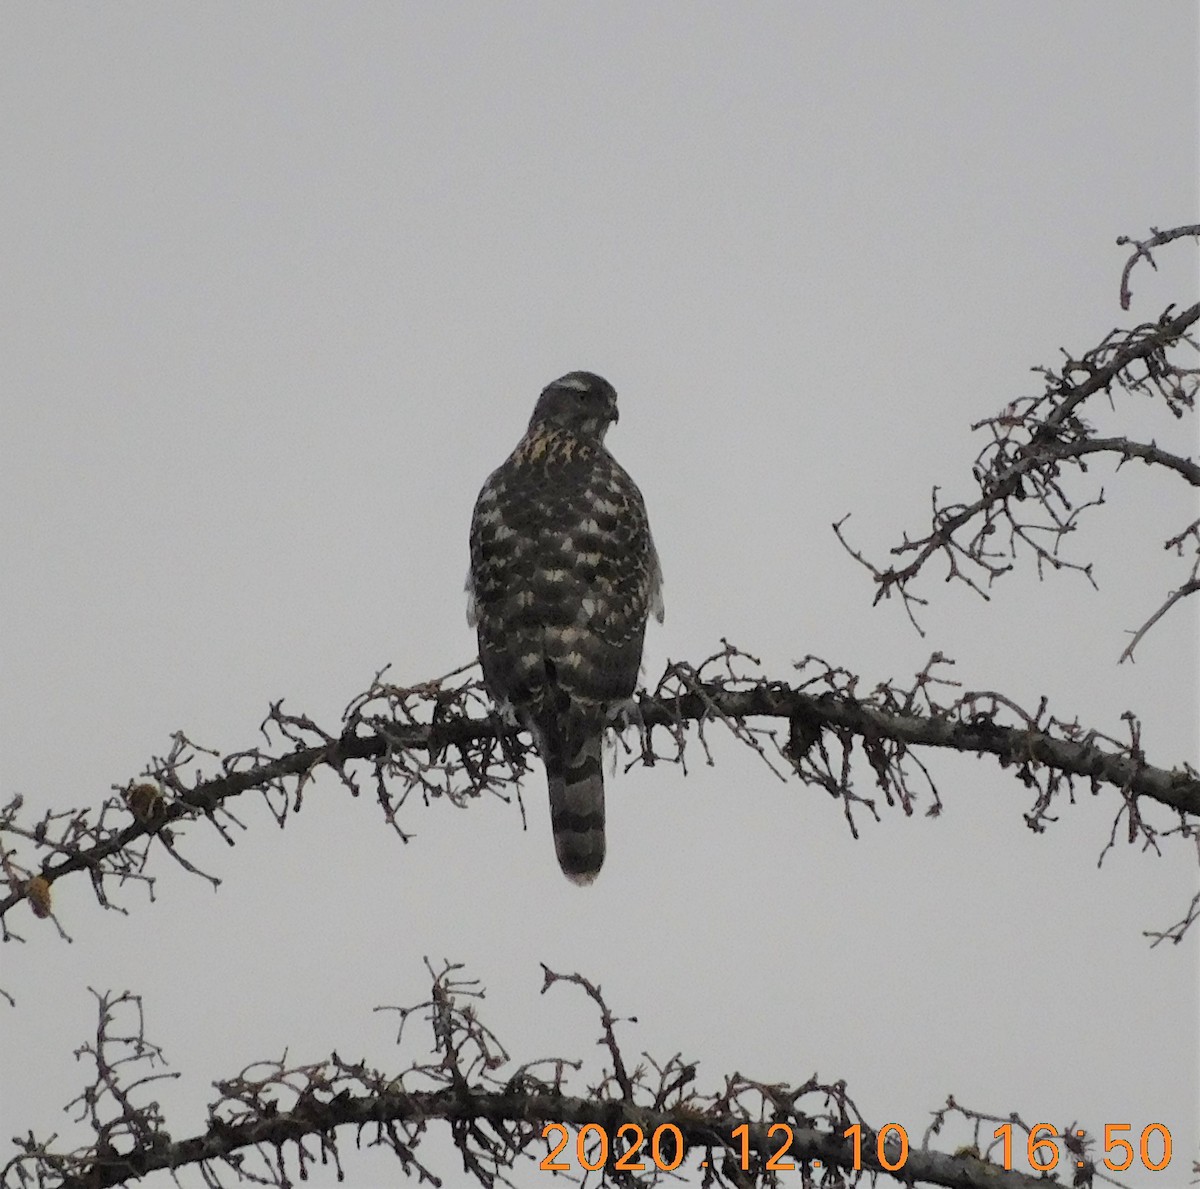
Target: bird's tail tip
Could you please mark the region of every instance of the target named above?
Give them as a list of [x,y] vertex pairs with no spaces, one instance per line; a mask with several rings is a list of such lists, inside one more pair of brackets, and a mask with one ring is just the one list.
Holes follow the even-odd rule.
[[580,779],[553,778],[548,782],[552,826],[556,853],[560,867],[570,881],[581,886],[591,885],[598,876],[605,858],[605,822],[603,777],[597,765]]

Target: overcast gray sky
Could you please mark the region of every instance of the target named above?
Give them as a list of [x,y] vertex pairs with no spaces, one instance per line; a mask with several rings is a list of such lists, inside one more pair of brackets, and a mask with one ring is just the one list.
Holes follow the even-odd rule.
[[[648,636],[645,670],[655,680],[667,658],[699,662],[729,637],[783,681],[809,652],[877,681],[910,677],[938,648],[956,660],[955,678],[1117,736],[1132,709],[1154,763],[1197,762],[1197,612],[1182,605],[1118,668],[1127,635],[1185,575],[1161,546],[1196,513],[1193,494],[1155,474],[1092,469],[1111,497],[1070,543],[1101,586],[1019,565],[987,602],[931,580],[923,641],[836,543],[829,524],[851,511],[851,539],[873,557],[925,522],[931,485],[970,498],[975,421],[1039,386],[1029,369],[1196,296],[1194,247],[1179,244],[1134,277],[1134,310],[1118,310],[1119,236],[1197,220],[1197,7],[1193,4],[346,4],[8,3],[0,9],[0,372],[5,579],[0,797],[22,792],[33,811],[95,804],[167,748],[172,730],[226,752],[250,746],[270,700],[329,724],[385,663],[401,683],[442,675],[475,655],[463,612],[467,525],[477,488],[519,438],[541,386],[575,367],[599,371],[618,387],[623,414],[608,443],[644,491],[665,571],[667,622]],[[73,945],[21,910],[22,943],[0,949],[12,1010],[0,1003],[0,1144],[29,1130],[74,1134],[60,1109],[83,1084],[72,1050],[95,1028],[90,986],[143,993],[149,1034],[184,1078],[157,1088],[176,1138],[202,1130],[212,1082],[264,1057],[317,1060],[334,1050],[399,1070],[393,1020],[371,1008],[417,1001],[427,988],[422,955],[460,961],[490,988],[483,1012],[518,1061],[555,1053],[596,1063],[594,1013],[564,989],[541,999],[539,961],[601,982],[631,1052],[696,1059],[704,1086],[735,1070],[765,1080],[843,1079],[872,1123],[901,1122],[916,1140],[949,1092],[972,1108],[1079,1126],[1167,1124],[1176,1142],[1170,1173],[1125,1176],[1131,1186],[1183,1185],[1197,1153],[1197,938],[1151,951],[1140,933],[1178,920],[1196,886],[1196,860],[1177,844],[1158,857],[1121,845],[1096,869],[1118,801],[1088,794],[1042,837],[1023,826],[1028,794],[994,764],[933,757],[947,811],[938,820],[889,814],[855,843],[825,792],[775,780],[743,749],[721,745],[716,760],[609,777],[609,860],[592,889],[570,887],[555,865],[540,771],[523,790],[529,826],[500,802],[410,808],[404,847],[370,803],[321,780],[283,833],[253,799],[235,808],[247,829],[231,850],[200,823],[187,829],[189,854],[224,881],[220,893],[160,862],[156,902],[129,888],[129,916],[100,911],[85,879],[61,880],[54,901]],[[1196,424],[1120,402],[1104,426],[1193,455]],[[353,1183],[377,1183],[396,1171],[384,1158],[350,1157]]]

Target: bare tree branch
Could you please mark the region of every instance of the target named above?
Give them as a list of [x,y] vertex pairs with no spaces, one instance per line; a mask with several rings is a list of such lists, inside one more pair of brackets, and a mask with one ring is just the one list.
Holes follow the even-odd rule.
[[1149,630],[1173,606],[1184,598],[1200,590],[1200,578],[1194,570],[1192,577],[1183,586],[1172,592],[1164,602],[1134,634],[1130,642],[1120,656],[1119,661],[1132,660],[1135,648]]
[[[543,994],[558,982],[580,987],[599,1011],[606,1062],[592,1084],[576,1089],[571,1083],[582,1063],[561,1057],[516,1064],[477,1014],[484,991],[449,962],[432,974],[431,996],[424,1002],[401,1010],[400,1043],[409,1019],[423,1018],[433,1045],[395,1076],[333,1054],[326,1061],[290,1066],[283,1061],[262,1061],[219,1083],[204,1133],[176,1140],[145,1088],[164,1076],[162,1052],[146,1039],[141,1002],[135,995],[98,995],[99,1021],[95,1040],[78,1050],[95,1068],[93,1080],[72,1103],[93,1136],[89,1143],[69,1151],[31,1135],[16,1141],[19,1151],[0,1172],[1,1189],[104,1189],[167,1171],[178,1184],[180,1172],[193,1167],[209,1189],[244,1182],[287,1187],[318,1163],[332,1163],[343,1180],[343,1133],[353,1128],[355,1146],[391,1149],[405,1174],[436,1187],[446,1182],[418,1150],[434,1121],[447,1123],[465,1173],[485,1189],[512,1183],[507,1174],[519,1166],[579,1173],[586,1162],[604,1184],[654,1187],[679,1170],[700,1172],[703,1185],[739,1189],[778,1184],[778,1172],[801,1171],[803,1186],[856,1183],[864,1174],[952,1189],[1033,1189],[1047,1182],[1020,1170],[1024,1153],[1012,1152],[1007,1171],[998,1140],[980,1134],[981,1125],[1001,1116],[966,1110],[949,1098],[917,1148],[896,1126],[872,1128],[843,1083],[812,1078],[798,1087],[726,1075],[721,1086],[704,1092],[697,1081],[698,1063],[676,1055],[660,1063],[647,1055],[630,1067],[614,1029],[635,1021],[614,1016],[597,987],[584,977],[545,970]],[[951,1154],[928,1147],[957,1114],[969,1125],[975,1142]],[[1082,1158],[1090,1178],[1095,1171],[1073,1126],[1043,1137],[1067,1156]]]
[[[640,695],[636,716],[640,748],[625,746],[629,765],[685,764],[696,743],[712,765],[707,733],[715,725],[727,731],[781,779],[793,775],[835,797],[855,838],[860,810],[879,821],[881,801],[909,816],[923,803],[926,816],[938,816],[945,808],[936,780],[919,752],[937,749],[992,757],[1016,776],[1033,800],[1023,815],[1029,828],[1040,833],[1056,822],[1055,805],[1075,800],[1077,780],[1095,796],[1106,786],[1118,793],[1110,848],[1120,828],[1131,842],[1157,850],[1160,837],[1200,830],[1200,774],[1186,762],[1170,769],[1149,763],[1141,747],[1139,722],[1126,714],[1127,742],[1048,714],[1045,702],[1032,712],[995,691],[966,691],[941,674],[953,663],[937,652],[908,688],[886,682],[863,694],[858,677],[811,656],[798,664],[801,680],[790,684],[760,675],[755,659],[727,644],[699,666],[671,662],[654,692]],[[170,751],[98,808],[48,812],[34,824],[22,820],[22,797],[0,807],[0,860],[8,890],[0,900],[0,929],[5,940],[16,939],[6,915],[24,901],[68,936],[53,911],[52,886],[64,876],[86,871],[100,906],[125,912],[112,895],[131,878],[146,885],[153,899],[152,853],[159,847],[175,862],[217,886],[220,880],[195,868],[182,852],[185,824],[204,819],[232,846],[233,829],[246,830],[232,813],[233,798],[257,791],[280,826],[302,807],[304,789],[321,771],[332,773],[355,798],[370,786],[388,824],[407,842],[399,817],[409,798],[446,798],[461,806],[485,794],[515,800],[533,748],[529,738],[499,716],[478,714],[487,697],[473,666],[407,689],[377,680],[348,706],[338,733],[324,730],[306,716],[285,714],[280,702],[272,706],[263,730],[286,750],[276,756],[258,749],[225,755],[196,747],[177,732]],[[1165,834],[1141,810],[1146,801],[1154,801],[1179,815],[1177,827]],[[219,765],[220,775],[184,772],[202,753]]]
[[1121,276],[1120,293],[1121,309],[1129,310],[1132,300],[1132,295],[1129,285],[1129,278],[1133,268],[1139,260],[1146,260],[1157,272],[1157,267],[1150,250],[1184,237],[1200,238],[1200,224],[1176,227],[1163,233],[1151,227],[1151,237],[1144,241],[1137,241],[1125,236],[1118,237],[1116,241],[1118,246],[1133,244],[1136,249],[1126,263]]
[[[1041,576],[1045,569],[1079,571],[1094,585],[1091,562],[1072,561],[1061,550],[1086,510],[1104,503],[1104,490],[1082,500],[1063,483],[1068,468],[1086,474],[1088,455],[1113,455],[1119,460],[1118,468],[1135,459],[1177,474],[1194,488],[1200,488],[1200,462],[1127,437],[1099,438],[1081,416],[1082,406],[1092,397],[1118,389],[1159,399],[1178,418],[1194,412],[1200,368],[1187,366],[1177,357],[1182,350],[1193,361],[1200,349],[1190,332],[1200,318],[1200,303],[1177,313],[1170,306],[1157,321],[1110,333],[1101,343],[1078,359],[1068,356],[1059,370],[1039,369],[1046,383],[1043,395],[1016,399],[997,415],[974,425],[992,435],[973,465],[980,496],[969,502],[942,504],[938,487],[933,489],[930,531],[892,548],[892,555],[912,557],[904,566],[874,564],[853,547],[843,533],[845,518],[832,526],[843,547],[870,572],[877,586],[875,601],[898,594],[913,625],[921,632],[915,610],[926,603],[911,588],[932,557],[941,556],[948,565],[948,577],[964,582],[985,600],[992,584],[1011,569],[1019,552],[1033,555]],[[1126,297],[1129,271],[1138,258],[1153,262],[1150,248],[1200,234],[1200,227],[1190,226],[1157,233],[1136,248],[1121,282]],[[1183,597],[1177,590],[1145,625],[1122,655],[1127,660],[1147,629]],[[1196,564],[1200,566],[1200,540],[1196,541]],[[1180,542],[1188,530],[1166,543]]]
[[[1045,704],[1031,713],[993,692],[966,692],[943,704],[933,687],[957,685],[933,674],[950,663],[938,653],[909,689],[884,682],[864,696],[855,677],[812,656],[800,665],[807,679],[792,685],[752,673],[752,659],[728,645],[698,667],[671,664],[654,692],[639,698],[642,746],[630,763],[684,762],[692,730],[702,747],[711,724],[722,724],[776,772],[790,772],[840,799],[852,831],[856,805],[878,818],[877,803],[860,789],[851,760],[857,747],[883,797],[909,815],[922,796],[931,798],[926,812],[936,815],[943,808],[938,789],[913,749],[941,749],[993,757],[1036,795],[1026,823],[1044,830],[1052,800],[1082,778],[1094,795],[1105,785],[1120,791],[1120,815],[1147,798],[1191,819],[1200,816],[1200,775],[1187,764],[1171,768],[1150,764],[1133,738],[1128,744],[1047,714]],[[98,808],[51,812],[32,825],[22,822],[19,796],[0,809],[0,855],[8,888],[0,903],[0,923],[9,938],[6,914],[26,899],[43,916],[52,914],[52,886],[67,875],[86,871],[101,906],[115,907],[108,888],[134,878],[154,888],[147,866],[155,846],[207,880],[180,852],[179,825],[204,818],[233,844],[231,801],[246,792],[259,792],[281,824],[302,805],[303,788],[321,770],[331,771],[355,797],[362,792],[362,761],[387,822],[407,841],[396,817],[410,796],[446,797],[462,805],[484,794],[515,797],[531,747],[527,738],[497,716],[477,714],[487,697],[477,679],[462,669],[440,680],[405,689],[377,681],[349,706],[339,732],[326,732],[306,717],[287,715],[277,703],[264,723],[288,748],[277,756],[255,749],[218,758],[221,775],[188,777],[184,770],[201,752],[178,733],[171,751]],[[672,745],[661,755],[652,747],[654,732],[665,729]],[[1138,815],[1137,836],[1153,845],[1154,831]]]

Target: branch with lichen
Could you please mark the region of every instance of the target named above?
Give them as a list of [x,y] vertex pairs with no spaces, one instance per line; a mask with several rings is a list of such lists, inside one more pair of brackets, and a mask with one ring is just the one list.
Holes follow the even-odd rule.
[[[845,550],[869,571],[877,587],[875,603],[897,594],[915,628],[923,634],[916,610],[928,602],[916,589],[916,580],[936,557],[946,564],[947,578],[960,581],[986,600],[992,585],[1013,568],[1019,556],[1033,557],[1040,578],[1049,570],[1075,570],[1095,586],[1092,562],[1069,557],[1065,545],[1084,514],[1106,502],[1103,487],[1079,492],[1077,478],[1087,474],[1089,458],[1115,458],[1118,470],[1135,461],[1200,489],[1200,462],[1126,436],[1099,437],[1082,415],[1089,401],[1103,397],[1111,403],[1115,392],[1157,400],[1178,419],[1194,413],[1200,370],[1195,364],[1200,346],[1191,332],[1200,318],[1200,303],[1178,312],[1171,306],[1156,321],[1113,332],[1079,358],[1069,354],[1058,368],[1037,368],[1045,381],[1042,394],[1014,399],[999,413],[971,426],[990,435],[972,467],[979,494],[976,499],[945,503],[938,487],[933,488],[930,527],[922,536],[905,536],[890,552],[906,564],[875,564],[852,546],[843,530],[848,516],[831,526]],[[1149,629],[1182,600],[1200,589],[1200,540],[1194,523],[1165,542],[1164,549],[1184,557],[1184,543],[1191,544],[1191,572],[1134,633],[1119,660],[1128,660]],[[1157,232],[1137,246],[1122,275],[1122,306],[1129,307],[1129,274],[1139,259],[1155,264],[1150,250],[1183,238],[1200,238],[1200,225]]]
[[[945,805],[927,761],[938,749],[989,757],[1013,773],[1031,798],[1024,816],[1029,829],[1042,833],[1081,787],[1096,796],[1107,787],[1116,798],[1113,834],[1156,850],[1163,835],[1194,836],[1200,816],[1200,774],[1187,763],[1169,769],[1149,762],[1142,748],[1140,723],[1127,714],[1123,741],[1050,714],[1044,701],[1032,712],[996,691],[967,691],[944,675],[952,662],[937,652],[907,687],[887,681],[865,691],[859,677],[811,656],[800,662],[792,682],[769,679],[755,659],[727,644],[701,664],[670,663],[654,690],[641,694],[633,717],[638,729],[621,737],[626,766],[666,763],[715,762],[709,738],[718,729],[745,746],[777,777],[823,789],[838,802],[855,837],[863,814],[878,822],[885,807],[937,817]],[[140,778],[121,785],[100,806],[48,812],[35,822],[25,820],[20,796],[0,808],[0,858],[6,890],[0,901],[0,929],[5,940],[14,937],[7,915],[22,902],[66,932],[54,913],[52,886],[67,876],[86,872],[100,906],[124,912],[118,893],[134,880],[154,894],[153,861],[164,856],[217,886],[220,878],[200,870],[185,855],[188,827],[203,820],[231,845],[246,828],[233,811],[238,798],[256,793],[280,826],[302,808],[305,791],[319,773],[331,775],[356,798],[369,793],[398,837],[405,841],[413,803],[445,799],[462,807],[485,795],[516,802],[533,750],[529,736],[493,712],[473,666],[409,688],[385,682],[383,672],[347,708],[337,730],[329,731],[275,702],[261,728],[270,745],[223,756],[176,733],[167,755],[153,758]],[[1142,812],[1149,801],[1176,813],[1179,824],[1165,832]]]
[[[949,1189],[1032,1189],[1046,1181],[1003,1165],[1003,1151],[983,1125],[996,1117],[962,1109],[950,1098],[917,1147],[891,1128],[872,1128],[841,1082],[812,1077],[800,1085],[758,1082],[735,1072],[705,1091],[696,1061],[626,1057],[617,1033],[637,1020],[612,1013],[599,987],[579,974],[560,975],[543,966],[543,995],[559,983],[581,990],[600,1016],[601,1069],[585,1083],[580,1060],[549,1057],[518,1065],[479,1014],[484,990],[449,962],[436,971],[426,963],[433,983],[426,1001],[395,1011],[400,1021],[396,1044],[414,1043],[410,1022],[424,1023],[427,1048],[396,1075],[336,1055],[307,1065],[263,1060],[218,1083],[204,1132],[176,1140],[147,1088],[167,1076],[162,1050],[146,1038],[142,1002],[135,994],[99,995],[96,1037],[77,1052],[93,1069],[91,1081],[69,1106],[90,1137],[72,1149],[31,1134],[15,1140],[17,1152],[0,1171],[0,1189],[102,1189],[166,1173],[177,1183],[190,1168],[208,1189],[248,1182],[287,1188],[318,1165],[332,1165],[345,1180],[347,1148],[391,1150],[405,1175],[437,1187],[446,1182],[421,1146],[437,1122],[447,1127],[465,1174],[485,1189],[512,1182],[507,1174],[519,1167],[581,1172],[585,1162],[603,1183],[650,1187],[695,1172],[705,1186],[747,1189],[776,1185],[779,1171],[800,1171],[803,1185],[855,1182],[863,1173]],[[1090,1146],[1072,1127],[1040,1138],[1079,1158],[1091,1178]],[[952,1153],[932,1149],[929,1140],[954,1125],[956,1113],[969,1125],[962,1138],[971,1140]]]

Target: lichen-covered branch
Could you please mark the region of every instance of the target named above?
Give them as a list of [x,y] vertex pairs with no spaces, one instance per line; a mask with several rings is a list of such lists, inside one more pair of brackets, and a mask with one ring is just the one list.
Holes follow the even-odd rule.
[[[559,982],[582,989],[599,1011],[605,1063],[587,1079],[578,1060],[554,1057],[517,1065],[479,1015],[484,991],[451,963],[434,972],[429,999],[399,1012],[401,1045],[410,1020],[426,1024],[425,1050],[395,1075],[337,1056],[300,1066],[264,1060],[219,1083],[203,1133],[176,1139],[146,1087],[164,1076],[162,1051],[146,1039],[141,1000],[133,994],[99,995],[97,1036],[78,1051],[93,1067],[93,1078],[71,1105],[91,1138],[73,1149],[30,1135],[16,1140],[17,1151],[0,1172],[0,1189],[103,1189],[161,1175],[181,1184],[190,1170],[194,1182],[215,1189],[246,1182],[287,1188],[319,1164],[333,1164],[341,1181],[354,1148],[390,1149],[403,1172],[420,1184],[462,1183],[453,1169],[448,1179],[420,1147],[433,1123],[447,1125],[465,1174],[484,1189],[511,1182],[508,1174],[520,1166],[577,1176],[587,1167],[602,1184],[650,1187],[691,1172],[706,1186],[746,1189],[777,1184],[779,1171],[801,1176],[798,1185],[855,1184],[866,1177],[960,1189],[1028,1189],[1045,1184],[1002,1148],[980,1123],[998,1117],[965,1110],[949,1099],[920,1143],[891,1128],[872,1128],[841,1082],[763,1083],[732,1073],[704,1090],[697,1063],[676,1055],[660,1062],[645,1054],[633,1064],[624,1054],[616,1030],[633,1021],[614,1016],[598,987],[579,974],[560,975],[544,967],[543,995]],[[956,1113],[970,1126],[963,1137],[972,1141],[952,1154],[932,1149],[928,1142],[953,1124]],[[1051,1137],[1065,1156],[1082,1158],[1091,1183],[1090,1142],[1078,1140],[1075,1126]]]
[[[638,732],[622,736],[628,764],[687,763],[698,753],[711,765],[710,736],[714,729],[729,733],[781,780],[796,778],[836,797],[855,836],[861,812],[879,820],[883,806],[935,816],[943,810],[942,794],[927,762],[935,749],[989,756],[1015,775],[1030,797],[1024,819],[1035,832],[1048,828],[1062,799],[1073,801],[1079,784],[1095,796],[1107,787],[1115,796],[1114,838],[1119,824],[1130,841],[1156,848],[1162,832],[1143,815],[1145,802],[1153,801],[1179,815],[1174,833],[1192,836],[1200,818],[1200,775],[1187,762],[1171,768],[1149,762],[1142,748],[1138,721],[1127,715],[1124,741],[1050,714],[1045,703],[1030,712],[995,691],[964,691],[946,676],[952,662],[936,653],[908,687],[886,682],[864,691],[860,678],[814,657],[805,658],[792,682],[769,679],[754,659],[727,644],[699,666],[671,663],[655,688],[638,699]],[[6,890],[0,901],[0,927],[6,940],[14,935],[7,914],[26,901],[37,916],[55,920],[52,886],[61,878],[86,871],[101,906],[126,911],[113,897],[132,879],[154,891],[153,864],[164,856],[217,885],[220,879],[197,869],[185,855],[186,825],[203,820],[231,844],[245,828],[232,812],[235,799],[251,792],[261,797],[279,824],[301,808],[306,785],[321,771],[334,776],[355,798],[369,791],[398,837],[408,840],[401,823],[408,801],[444,798],[463,805],[482,795],[515,798],[532,750],[528,737],[488,710],[486,697],[473,667],[410,688],[391,685],[380,676],[348,706],[337,731],[326,731],[306,716],[285,713],[281,702],[273,705],[263,728],[271,747],[221,756],[176,734],[168,753],[93,809],[73,807],[27,822],[19,796],[0,808],[0,853]],[[194,769],[204,756],[213,773]]]
[[[997,414],[972,426],[990,435],[973,466],[979,497],[948,504],[934,487],[929,531],[893,547],[893,556],[909,558],[904,565],[872,563],[850,544],[843,530],[847,517],[832,526],[844,548],[871,573],[877,587],[875,602],[897,594],[918,631],[917,609],[927,601],[916,591],[916,581],[934,557],[945,561],[948,577],[962,581],[986,600],[993,582],[1012,569],[1018,556],[1032,556],[1041,577],[1046,570],[1078,570],[1094,585],[1093,562],[1069,557],[1064,546],[1085,512],[1106,502],[1103,487],[1079,490],[1078,477],[1087,474],[1089,457],[1116,458],[1119,469],[1135,460],[1200,489],[1200,463],[1130,436],[1099,437],[1083,416],[1087,402],[1119,392],[1159,400],[1177,419],[1194,413],[1200,378],[1200,346],[1191,332],[1200,318],[1200,303],[1179,311],[1170,306],[1158,320],[1111,333],[1079,358],[1069,355],[1058,369],[1040,368],[1045,390],[1039,395],[1016,398]],[[1164,547],[1182,556],[1185,540],[1192,545],[1192,573],[1136,632],[1120,659],[1131,659],[1136,645],[1164,613],[1196,590],[1200,569],[1200,541],[1192,526],[1168,540]],[[1122,301],[1127,309],[1129,272],[1139,259],[1153,263],[1151,249],[1185,237],[1200,238],[1200,225],[1158,232],[1136,247],[1122,278]]]

